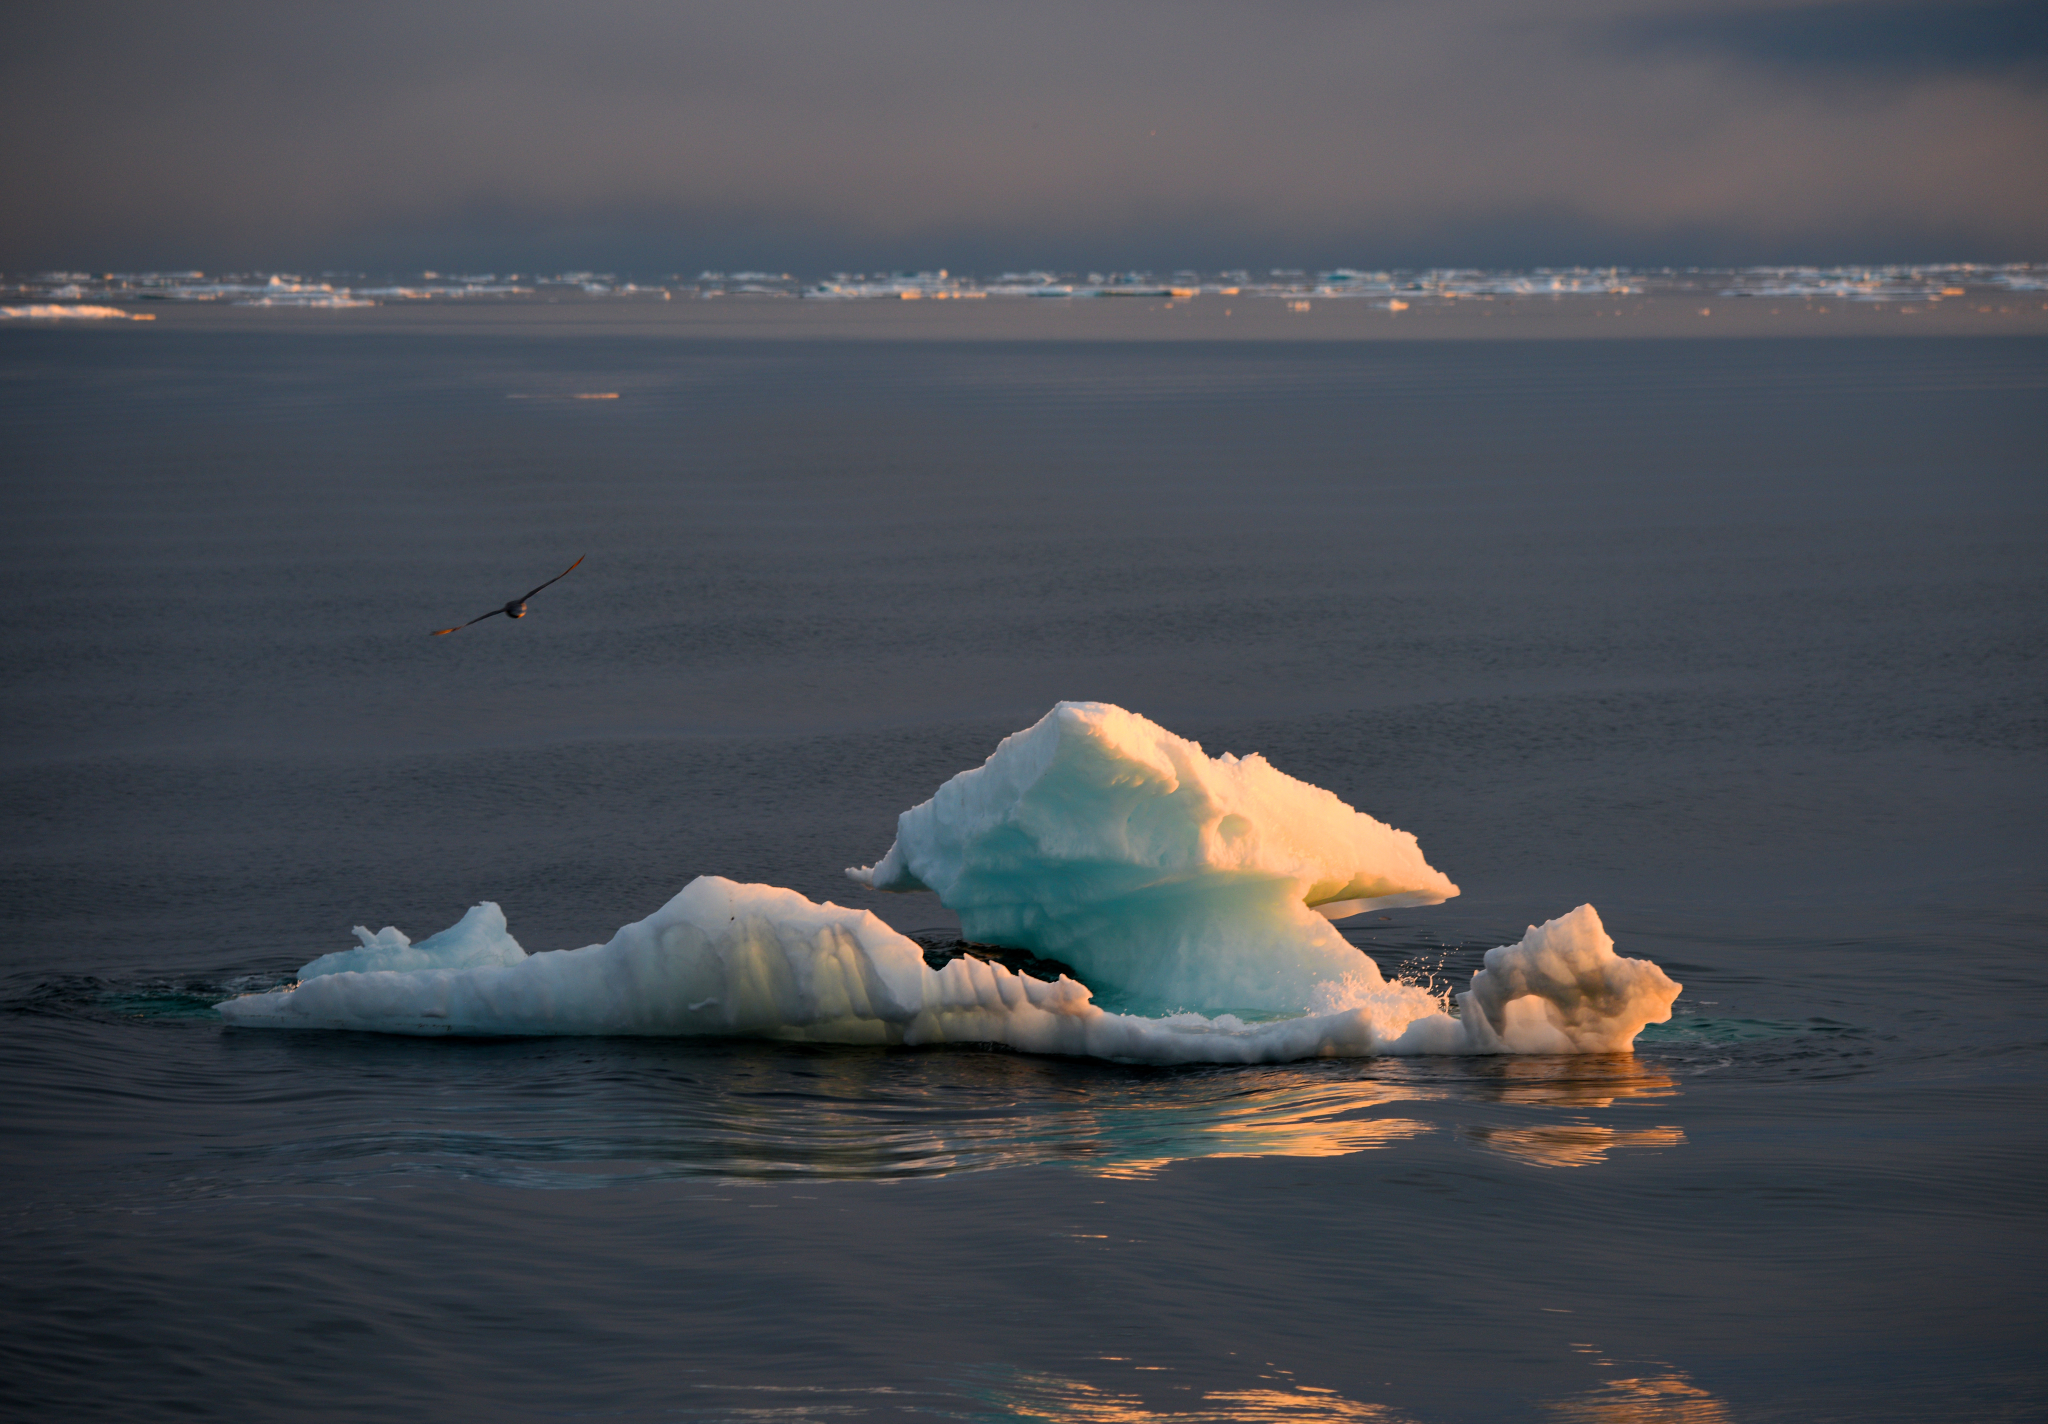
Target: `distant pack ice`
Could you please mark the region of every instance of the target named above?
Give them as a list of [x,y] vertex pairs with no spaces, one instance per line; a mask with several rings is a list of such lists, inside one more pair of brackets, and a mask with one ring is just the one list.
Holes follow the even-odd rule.
[[884,889],[933,889],[960,914],[970,938],[1060,957],[1086,979],[1044,982],[969,956],[930,969],[919,946],[867,911],[813,902],[790,890],[703,876],[603,945],[530,955],[512,939],[498,905],[479,904],[457,925],[415,945],[392,927],[303,966],[297,985],[219,1005],[230,1024],[439,1035],[709,1035],[874,1045],[977,1043],[1132,1061],[1244,1063],[1369,1054],[1626,1052],[1646,1023],[1666,1020],[1680,987],[1650,962],[1619,957],[1590,905],[1530,930],[1517,944],[1489,950],[1453,1014],[1421,987],[1390,982],[1317,911],[1442,901],[1458,889],[1423,860],[1415,841],[1251,756],[1215,758],[1136,715],[1101,704],[1064,704],[899,819],[898,840],[879,864],[848,873]]

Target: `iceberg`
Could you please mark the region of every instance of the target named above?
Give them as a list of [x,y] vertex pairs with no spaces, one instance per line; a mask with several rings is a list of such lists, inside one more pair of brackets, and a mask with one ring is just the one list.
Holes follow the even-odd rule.
[[1371,1054],[1625,1053],[1646,1024],[1666,1020],[1680,988],[1653,963],[1619,956],[1592,906],[1582,906],[1487,954],[1455,1010],[1419,986],[1386,980],[1372,961],[1336,933],[1330,919],[1373,905],[1438,903],[1458,888],[1423,859],[1416,841],[1254,757],[1213,757],[1143,718],[1107,704],[1065,703],[899,818],[896,841],[880,862],[848,873],[879,890],[934,890],[975,940],[1058,958],[1080,975],[1044,980],[968,954],[932,969],[921,946],[865,910],[812,901],[792,890],[704,876],[600,946],[528,954],[495,903],[477,904],[454,926],[416,944],[395,928],[355,930],[360,946],[306,963],[293,986],[225,1001],[218,1011],[233,1026],[479,1036],[743,1036],[806,1042],[910,1046],[958,1042],[1135,1062],[1241,1064]]
[[[419,956],[438,943],[442,964],[406,969],[342,968],[304,977],[292,988],[226,1000],[218,1011],[235,1026],[369,1031],[424,1036],[744,1036],[803,1042],[912,1046],[951,1043],[1003,1045],[1024,1051],[1153,1063],[1254,1063],[1385,1054],[1624,1051],[1645,1023],[1665,1018],[1679,988],[1648,962],[1620,958],[1589,906],[1534,930],[1518,944],[1490,951],[1456,1019],[1420,987],[1381,983],[1341,1010],[1250,1023],[1232,1014],[1149,1017],[1106,1011],[1070,976],[1049,983],[970,956],[930,969],[920,946],[865,910],[815,903],[790,890],[709,876],[696,879],[653,915],[622,928],[606,944],[482,963],[467,961],[477,942],[452,930],[407,949]],[[494,904],[473,909],[463,923],[504,923]]]
[[1372,966],[1329,922],[1370,908],[1435,904],[1458,894],[1458,887],[1424,860],[1415,837],[1352,809],[1333,794],[1279,772],[1258,755],[1208,757],[1199,745],[1110,704],[1067,702],[1001,743],[982,767],[957,774],[924,803],[901,814],[895,843],[876,865],[848,869],[850,878],[885,891],[935,890],[970,941],[1021,948],[1074,966],[1095,992],[1124,1009],[1152,1013],[1195,1008],[1294,1013],[1340,1007],[1379,979]]

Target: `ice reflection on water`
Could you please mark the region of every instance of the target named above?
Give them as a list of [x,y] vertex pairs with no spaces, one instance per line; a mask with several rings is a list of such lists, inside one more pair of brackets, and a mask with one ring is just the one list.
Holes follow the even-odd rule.
[[1548,1056],[1506,1056],[1465,1061],[1468,1082],[1465,1095],[1502,1103],[1585,1109],[1609,1108],[1618,1100],[1670,1097],[1679,1092],[1677,1080],[1627,1054],[1566,1057]]
[[1247,1069],[1160,1070],[968,1050],[892,1051],[731,1043],[445,1044],[358,1038],[343,1046],[304,1035],[287,1050],[321,1072],[366,1070],[399,1083],[426,1066],[444,1091],[385,1100],[375,1118],[291,1116],[214,1153],[316,1179],[434,1171],[536,1187],[590,1187],[660,1179],[781,1180],[889,1180],[1058,1164],[1108,1178],[1147,1178],[1197,1158],[1331,1158],[1384,1149],[1440,1131],[1476,1148],[1551,1167],[1592,1167],[1617,1149],[1679,1147],[1684,1133],[1656,1123],[1613,1126],[1594,1120],[1605,1108],[1677,1094],[1677,1080],[1628,1056],[1323,1062]]
[[[1601,1386],[1569,1398],[1545,1403],[1545,1413],[1562,1424],[1729,1424],[1732,1416],[1723,1402],[1695,1384],[1684,1372],[1656,1361],[1632,1361],[1619,1367],[1613,1359],[1595,1358],[1593,1364],[1603,1370],[1634,1366],[1645,1367],[1645,1373],[1608,1379]],[[1598,1346],[1583,1344],[1574,1347],[1579,1353],[1599,1356]]]
[[1324,1067],[1217,1072],[1121,1070],[961,1052],[925,1054],[734,1048],[684,1072],[605,1073],[610,1110],[594,1115],[581,1095],[559,1084],[537,1103],[519,1093],[518,1121],[493,1122],[505,1104],[503,1089],[458,1101],[414,1099],[400,1124],[387,1111],[375,1122],[299,1123],[276,1140],[250,1143],[235,1155],[296,1161],[301,1171],[442,1170],[533,1186],[598,1186],[629,1180],[696,1178],[766,1181],[929,1177],[1055,1163],[1122,1179],[1153,1175],[1176,1162],[1205,1157],[1332,1157],[1383,1147],[1434,1129],[1396,1110],[1443,1096],[1438,1086],[1343,1076]]
[[[1205,1389],[1198,1395],[1149,1397],[1139,1392],[1044,1373],[1007,1374],[999,1385],[966,1389],[1004,1418],[1045,1420],[1052,1424],[1287,1424],[1338,1424],[1342,1421],[1377,1421],[1381,1424],[1407,1424],[1415,1417],[1394,1406],[1349,1398],[1332,1389],[1301,1383],[1281,1370],[1242,1388]],[[1600,1356],[1597,1346],[1577,1345],[1572,1348],[1601,1372],[1633,1367],[1640,1373],[1606,1379],[1587,1391],[1539,1404],[1544,1415],[1563,1424],[1729,1424],[1731,1416],[1725,1403],[1694,1383],[1686,1373],[1660,1361],[1617,1362]],[[949,1413],[940,1405],[932,1413]]]
[[1542,1167],[1579,1167],[1599,1164],[1614,1150],[1626,1148],[1658,1148],[1682,1146],[1686,1139],[1681,1128],[1665,1126],[1636,1130],[1620,1130],[1593,1123],[1577,1122],[1565,1124],[1524,1128],[1473,1127],[1461,1130],[1466,1138],[1486,1148]]
[[1164,1135],[1162,1155],[1121,1158],[1084,1165],[1098,1175],[1125,1178],[1148,1176],[1178,1161],[1201,1157],[1338,1157],[1386,1146],[1432,1130],[1431,1124],[1403,1118],[1357,1118],[1349,1115],[1399,1098],[1378,1084],[1365,1083],[1322,1094],[1281,1093],[1215,1109],[1213,1120],[1175,1122]]
[[1103,1389],[1084,1382],[1043,1375],[1019,1376],[1011,1387],[991,1393],[990,1401],[1007,1418],[1046,1420],[1051,1424],[1213,1424],[1335,1424],[1364,1421],[1404,1424],[1411,1417],[1386,1405],[1350,1400],[1329,1389],[1297,1385],[1208,1391],[1184,1404],[1158,1407],[1138,1395]]
[[[44,1012],[186,1037],[203,1060],[210,1040],[225,1057],[191,1065],[215,1100],[235,1103],[241,1127],[188,1156],[184,1187],[204,1191],[230,1182],[359,1181],[380,1176],[434,1174],[539,1188],[584,1188],[662,1180],[896,1180],[1056,1164],[1106,1178],[1148,1178],[1197,1159],[1337,1158],[1440,1135],[1479,1151],[1545,1167],[1593,1167],[1620,1150],[1682,1147],[1683,1131],[1640,1116],[1641,1108],[1679,1094],[1683,1061],[1646,1062],[1632,1055],[1336,1060],[1244,1068],[1152,1068],[964,1048],[892,1050],[710,1040],[517,1040],[446,1042],[335,1034],[221,1035],[186,1006],[189,991],[93,983],[51,991]],[[289,1082],[359,1085],[367,1092],[277,1096]]]

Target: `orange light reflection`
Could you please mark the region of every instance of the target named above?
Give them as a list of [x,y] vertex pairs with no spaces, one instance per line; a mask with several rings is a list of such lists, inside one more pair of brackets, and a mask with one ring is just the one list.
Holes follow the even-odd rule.
[[1305,1386],[1286,1389],[1260,1388],[1207,1392],[1188,1406],[1155,1408],[1139,1397],[1099,1389],[1086,1383],[1049,1376],[1025,1376],[999,1400],[1012,1417],[1047,1421],[1051,1424],[1348,1424],[1352,1421],[1374,1421],[1378,1424],[1407,1424],[1408,1417],[1384,1405],[1351,1400],[1328,1390]]
[[1632,1130],[1618,1129],[1582,1122],[1523,1128],[1482,1127],[1462,1129],[1460,1134],[1484,1147],[1534,1165],[1549,1168],[1594,1166],[1604,1161],[1611,1152],[1622,1149],[1651,1149],[1684,1146],[1686,1139],[1682,1128],[1666,1126]]
[[1603,1387],[1566,1400],[1545,1403],[1545,1410],[1553,1419],[1569,1424],[1731,1424],[1732,1417],[1725,1404],[1694,1384],[1681,1371],[1669,1370],[1653,1376],[1609,1380]]

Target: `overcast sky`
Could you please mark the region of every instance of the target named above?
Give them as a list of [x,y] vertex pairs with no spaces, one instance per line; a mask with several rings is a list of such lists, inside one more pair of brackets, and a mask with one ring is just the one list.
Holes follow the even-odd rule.
[[211,0],[69,0],[13,8],[0,35],[0,270],[201,267],[507,270],[578,267],[646,274],[755,265],[800,273],[906,267],[1095,269],[1920,260],[2048,260],[2048,5],[2038,0],[1549,0],[1090,0],[999,4],[965,0],[702,0],[416,0],[320,6]]

